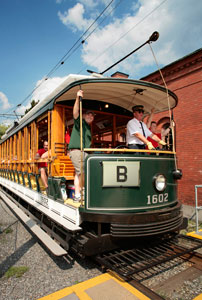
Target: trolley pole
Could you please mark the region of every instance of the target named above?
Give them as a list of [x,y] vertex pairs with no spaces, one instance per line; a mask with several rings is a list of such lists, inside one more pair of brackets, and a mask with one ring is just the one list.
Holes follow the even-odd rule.
[[153,32],[153,33],[148,40],[137,48],[135,49],[127,55],[109,67],[99,74],[103,75],[103,74],[108,71],[116,65],[123,61],[124,60],[137,51],[145,45],[155,41],[158,40],[159,36],[159,33],[157,31]]
[[[99,73],[98,74],[102,75],[108,71],[121,62],[137,51],[141,48],[147,44],[149,44],[158,40],[159,36],[159,33],[156,31],[155,30],[146,42],[145,42],[137,48],[135,49],[131,52],[115,63],[103,71]],[[87,72],[91,73],[95,73],[91,70],[87,70]]]

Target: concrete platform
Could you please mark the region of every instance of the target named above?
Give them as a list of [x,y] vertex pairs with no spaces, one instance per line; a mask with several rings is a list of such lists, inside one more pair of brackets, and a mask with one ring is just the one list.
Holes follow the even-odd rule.
[[130,285],[115,274],[111,272],[110,273],[106,273],[78,284],[63,289],[47,296],[43,297],[37,300],[115,300],[152,300],[146,296]]
[[[196,209],[195,206],[192,206],[183,204],[182,206],[183,212],[183,216],[188,218],[189,219],[193,219],[195,220],[196,213]],[[202,222],[202,210],[199,210],[198,212],[198,216],[199,222]]]
[[[43,297],[37,300],[152,300],[152,298],[149,298],[136,289],[126,282],[122,280],[119,276],[111,272],[109,272],[88,280],[84,282],[66,288]],[[202,300],[202,294],[201,294],[191,300]]]
[[[39,300],[115,300],[151,300],[153,299],[146,296],[135,288],[123,280],[116,274],[112,272],[106,273],[78,284],[68,287],[56,292],[38,299]],[[202,229],[197,232],[191,232],[186,235],[196,238],[202,239]],[[201,294],[191,300],[202,300],[202,294]]]

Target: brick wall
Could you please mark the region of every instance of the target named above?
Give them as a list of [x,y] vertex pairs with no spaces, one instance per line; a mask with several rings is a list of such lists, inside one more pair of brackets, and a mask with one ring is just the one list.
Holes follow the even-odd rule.
[[[176,146],[178,162],[178,167],[182,169],[183,173],[183,177],[179,182],[178,195],[183,204],[195,206],[195,185],[202,185],[202,49],[199,50],[163,68],[162,71],[167,85],[169,89],[176,93],[178,97],[178,104],[174,111],[174,119],[176,123]],[[158,71],[141,79],[151,81],[158,84],[162,84],[162,81]],[[202,205],[202,187],[198,191],[198,195],[199,205]],[[165,113],[155,116],[155,120],[169,115]]]

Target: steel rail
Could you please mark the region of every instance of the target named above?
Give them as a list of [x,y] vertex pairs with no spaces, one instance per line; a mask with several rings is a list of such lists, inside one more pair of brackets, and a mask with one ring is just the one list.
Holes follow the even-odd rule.
[[[196,249],[202,248],[202,241],[194,239],[190,239],[189,237],[178,235],[177,238],[178,239],[186,241],[191,241],[195,244],[191,246],[193,247],[187,248],[177,244],[177,240],[163,241],[162,245],[151,245],[148,247],[135,248],[127,250],[119,249],[119,251],[112,252],[102,255],[98,255],[96,258],[97,261],[108,268],[116,272],[128,280],[132,278],[132,276],[136,274],[147,270],[156,266],[161,265],[168,262],[187,254],[193,253]],[[128,254],[131,257],[128,260]],[[148,254],[150,251],[151,255]]]

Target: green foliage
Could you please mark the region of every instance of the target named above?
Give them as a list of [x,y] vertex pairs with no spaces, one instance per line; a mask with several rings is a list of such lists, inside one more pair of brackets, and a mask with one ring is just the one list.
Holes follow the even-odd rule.
[[32,100],[31,103],[31,107],[25,110],[25,114],[27,114],[35,105],[39,103],[39,101]]
[[3,124],[0,124],[0,138],[4,135],[6,131],[10,126],[7,126]]
[[8,278],[12,277],[14,276],[18,278],[22,276],[23,274],[29,270],[29,268],[25,266],[13,267],[15,266],[11,267],[10,267],[5,274],[5,277]]
[[13,229],[9,227],[9,229],[8,227],[5,231],[6,234],[8,234],[13,232]]

